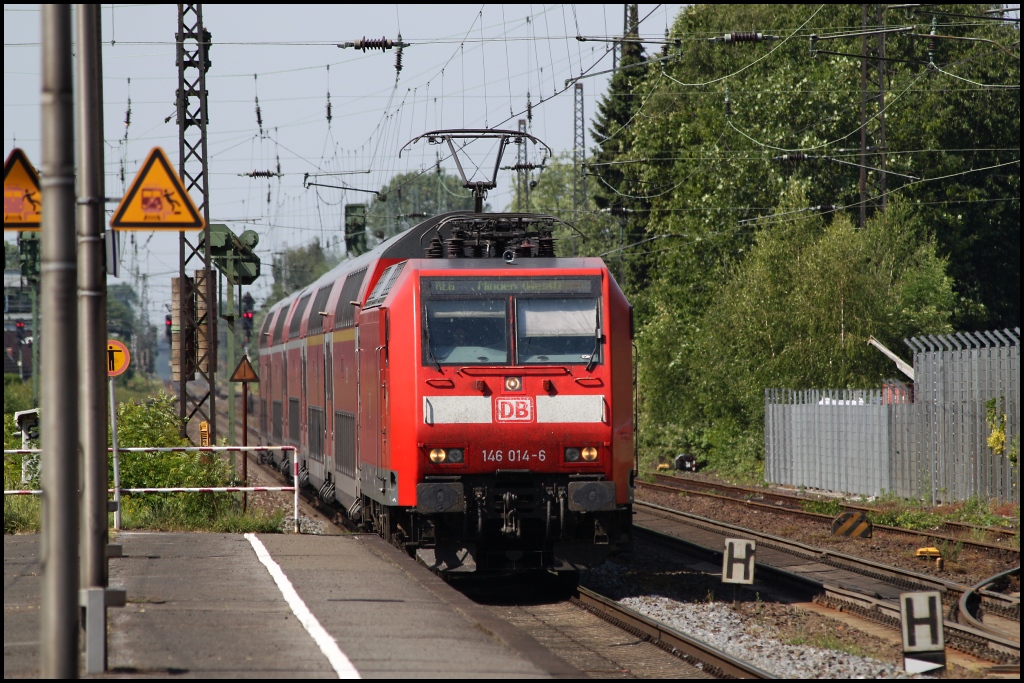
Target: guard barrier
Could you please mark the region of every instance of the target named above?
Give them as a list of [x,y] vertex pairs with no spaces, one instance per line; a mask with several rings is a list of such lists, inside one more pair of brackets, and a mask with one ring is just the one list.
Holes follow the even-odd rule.
[[[293,500],[294,532],[299,534],[299,512],[298,459],[292,456],[293,478],[293,485],[277,487],[248,487],[244,486],[216,487],[176,487],[124,488],[120,487],[120,477],[117,457],[119,453],[156,453],[189,452],[199,453],[268,451],[295,452],[295,446],[212,446],[208,447],[135,447],[114,449],[109,447],[108,452],[114,453],[115,461],[114,474],[115,478],[114,487],[109,489],[117,503],[117,510],[115,514],[115,528],[120,530],[120,494],[181,493],[279,492],[293,491]],[[13,449],[4,451],[5,461],[9,456],[41,454],[42,449]],[[5,490],[3,495],[42,495],[42,490]]]

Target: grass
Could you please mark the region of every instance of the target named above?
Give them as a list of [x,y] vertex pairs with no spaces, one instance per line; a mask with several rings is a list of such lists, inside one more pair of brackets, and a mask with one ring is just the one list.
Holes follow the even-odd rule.
[[1020,518],[1019,505],[1000,504],[994,501],[978,498],[972,498],[961,502],[932,506],[924,502],[900,498],[887,494],[880,497],[868,506],[875,508],[871,515],[873,523],[919,530],[927,530],[941,527],[943,523],[948,521],[965,523],[980,526],[995,526],[1009,529],[1014,526],[1019,530]]
[[[27,533],[37,533],[40,528],[40,501],[38,496],[5,496],[4,507],[4,534]],[[8,483],[5,479],[5,488],[8,488]],[[20,488],[20,481],[14,484]]]
[[172,504],[164,505],[133,505],[131,498],[123,498],[124,508],[122,519],[122,529],[142,529],[162,531],[196,531],[226,533],[273,533],[281,531],[281,525],[286,513],[282,510],[276,510],[272,513],[251,509],[243,514],[240,509],[240,501],[235,500],[227,509],[219,509],[209,516],[199,515]]
[[819,514],[823,514],[832,516],[836,516],[840,514],[844,508],[842,502],[836,499],[827,499],[825,500],[809,500],[801,501],[801,507],[804,511]]
[[810,646],[822,649],[843,652],[851,655],[863,657],[874,657],[874,654],[853,643],[845,642],[840,638],[832,634],[819,634],[811,635],[801,634],[788,639],[787,644],[798,646]]

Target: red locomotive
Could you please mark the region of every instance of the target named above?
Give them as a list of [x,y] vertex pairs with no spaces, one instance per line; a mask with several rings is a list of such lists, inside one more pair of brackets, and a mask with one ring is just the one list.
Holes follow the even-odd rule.
[[629,544],[635,468],[631,308],[604,263],[598,258],[555,258],[552,230],[558,220],[546,215],[457,212],[434,217],[340,266],[270,309],[259,336],[261,378],[260,425],[263,443],[296,445],[302,483],[317,488],[322,499],[343,505],[349,514],[440,571],[460,571],[544,568],[569,572],[595,565]]

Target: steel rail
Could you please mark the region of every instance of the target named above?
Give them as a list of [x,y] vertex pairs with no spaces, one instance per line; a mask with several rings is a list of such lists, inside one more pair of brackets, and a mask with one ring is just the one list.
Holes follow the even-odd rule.
[[691,664],[699,662],[702,670],[721,678],[756,679],[772,679],[776,676],[642,614],[581,586],[576,597],[570,599],[572,603],[624,630],[677,656]]
[[980,582],[963,592],[958,603],[957,619],[962,623],[966,621],[968,625],[978,630],[995,635],[1019,641],[1020,635],[1019,629],[1014,633],[1008,633],[985,623],[981,620],[980,615],[976,618],[972,613],[972,608],[981,607],[981,591],[988,586],[996,583],[1011,576],[1020,574],[1020,566],[1001,572]]
[[[737,486],[699,483],[663,475],[656,475],[659,483],[637,482],[641,488],[661,489],[686,492],[705,497],[709,497],[809,518],[832,521],[834,517],[826,514],[812,512],[802,509],[801,504],[807,502],[821,502],[813,499]],[[976,548],[986,551],[1019,556],[1021,549],[994,543],[984,542],[944,535],[925,530],[918,530],[875,524],[873,528],[886,532],[907,536],[922,537]],[[979,527],[956,522],[945,523],[953,528],[984,530],[988,533],[1001,533],[1008,536],[1016,536],[1019,532],[1013,529],[999,529],[992,527]],[[776,505],[722,494],[718,490],[732,491],[746,495],[757,495],[769,500],[779,501]],[[842,503],[843,508],[867,513],[876,512],[871,507]],[[779,507],[784,504],[789,504],[797,507]],[[714,493],[702,489],[711,489]]]
[[[798,542],[653,504],[636,501],[633,508],[646,509],[657,517],[725,536],[737,536],[757,539],[763,547],[788,553],[812,563],[822,564],[855,573],[902,590],[939,590],[943,595],[943,602],[955,609],[956,601],[969,587],[896,567],[844,554],[815,548]],[[758,572],[766,572],[780,583],[797,586],[802,582],[814,592],[814,600],[826,606],[850,611],[893,629],[900,629],[899,607],[891,601],[856,590],[829,584],[819,578],[757,562]],[[1020,657],[1020,644],[1003,635],[990,633],[946,619],[944,623],[949,647],[996,662],[1009,662]],[[635,521],[633,530],[656,537],[662,544],[677,544],[701,550],[720,561],[722,550],[651,529]],[[988,603],[993,612],[1019,621],[1019,598],[986,592],[981,595]]]

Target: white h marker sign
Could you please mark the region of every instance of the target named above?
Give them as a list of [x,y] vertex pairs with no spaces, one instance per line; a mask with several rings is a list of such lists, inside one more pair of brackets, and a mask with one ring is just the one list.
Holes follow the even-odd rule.
[[722,579],[723,583],[750,584],[754,583],[755,553],[755,541],[746,539],[726,539],[723,560]]
[[943,621],[943,611],[940,592],[935,591],[901,593],[900,602],[905,670],[909,673],[920,673],[945,667],[945,659]]

